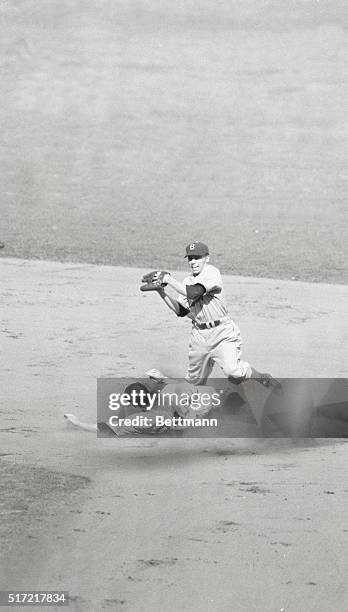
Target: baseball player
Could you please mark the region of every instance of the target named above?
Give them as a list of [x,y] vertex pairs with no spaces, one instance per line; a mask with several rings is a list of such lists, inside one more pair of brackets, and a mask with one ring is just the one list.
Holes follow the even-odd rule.
[[[128,385],[123,392],[132,402],[133,408],[139,410],[130,414],[126,418],[120,419],[113,417],[113,423],[88,423],[80,421],[75,415],[68,413],[64,415],[65,419],[77,428],[94,433],[102,431],[113,434],[118,437],[145,435],[157,435],[167,433],[174,429],[180,434],[183,429],[195,423],[199,424],[208,414],[213,406],[220,405],[219,395],[215,388],[205,385],[194,385],[186,381],[178,381],[150,375],[153,370],[148,373],[151,379],[145,383],[134,382]],[[157,398],[157,402],[150,411],[149,407],[149,396]]]
[[[208,246],[202,242],[196,241],[189,244],[186,248],[186,256],[191,272],[181,283],[168,272],[164,271],[153,271],[144,276],[142,280],[145,284],[139,288],[143,291],[156,291],[167,306],[179,317],[187,317],[191,319],[192,325],[189,346],[189,361],[186,380],[193,384],[204,385],[213,368],[214,362],[218,364],[230,381],[235,384],[252,379],[267,387],[281,388],[280,383],[267,373],[260,373],[247,362],[242,359],[241,349],[242,345],[240,330],[228,313],[221,275],[218,269],[210,263]],[[167,293],[167,286],[176,291],[176,298]]]

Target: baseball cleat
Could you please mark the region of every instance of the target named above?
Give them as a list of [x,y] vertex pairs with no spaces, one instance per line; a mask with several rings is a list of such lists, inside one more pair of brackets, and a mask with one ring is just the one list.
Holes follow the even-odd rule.
[[281,383],[279,381],[272,377],[272,375],[268,373],[260,373],[256,379],[257,381],[258,382],[267,388],[272,388],[277,392],[280,394],[283,394],[283,391]]
[[154,380],[159,381],[157,382],[162,382],[168,378],[162,373],[162,372],[157,369],[154,368],[146,371],[145,370],[145,375]]

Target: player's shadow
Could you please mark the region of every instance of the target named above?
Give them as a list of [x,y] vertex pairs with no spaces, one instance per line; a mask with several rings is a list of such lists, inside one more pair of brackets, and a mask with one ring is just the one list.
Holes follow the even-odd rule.
[[184,439],[178,440],[165,438],[157,439],[153,446],[150,438],[145,438],[141,441],[127,439],[127,447],[123,446],[122,440],[116,439],[103,448],[96,446],[90,451],[94,465],[99,465],[101,470],[109,469],[146,471],[151,470],[165,472],[174,467],[184,469],[188,465],[209,463],[218,458],[231,461],[235,458],[254,456],[265,457],[276,454],[302,451],[307,453],[313,448],[320,446],[328,446],[336,444],[336,440],[323,440],[300,438],[295,439],[287,438],[272,438],[228,439],[224,438],[216,439]]
[[[208,458],[206,446],[202,440],[195,440],[191,439],[187,441],[164,438],[160,439],[155,447],[145,445],[148,438],[144,439],[144,446],[138,444],[125,447],[122,444],[122,440],[115,440],[115,444],[111,444],[106,448],[101,449],[94,447],[92,451],[95,458],[95,464],[99,464],[103,470],[106,468],[129,469],[143,471],[150,469],[158,471],[166,471],[173,466],[185,468],[188,464],[201,463]],[[238,449],[236,449],[236,455],[238,455]]]

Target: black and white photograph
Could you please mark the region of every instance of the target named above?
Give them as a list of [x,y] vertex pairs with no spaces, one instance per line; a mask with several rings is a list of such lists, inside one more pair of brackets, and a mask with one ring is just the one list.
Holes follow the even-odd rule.
[[337,612],[348,609],[348,333],[347,201],[348,169],[348,8],[343,0],[0,0],[0,166],[1,170],[0,267],[1,288],[0,439],[0,611],[35,609],[80,612]]

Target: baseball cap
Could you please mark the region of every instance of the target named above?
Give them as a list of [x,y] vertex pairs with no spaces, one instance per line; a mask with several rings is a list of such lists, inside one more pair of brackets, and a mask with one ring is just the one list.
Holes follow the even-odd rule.
[[196,241],[191,243],[186,247],[186,253],[185,257],[192,256],[192,255],[202,257],[209,255],[209,249],[207,245],[202,242]]

